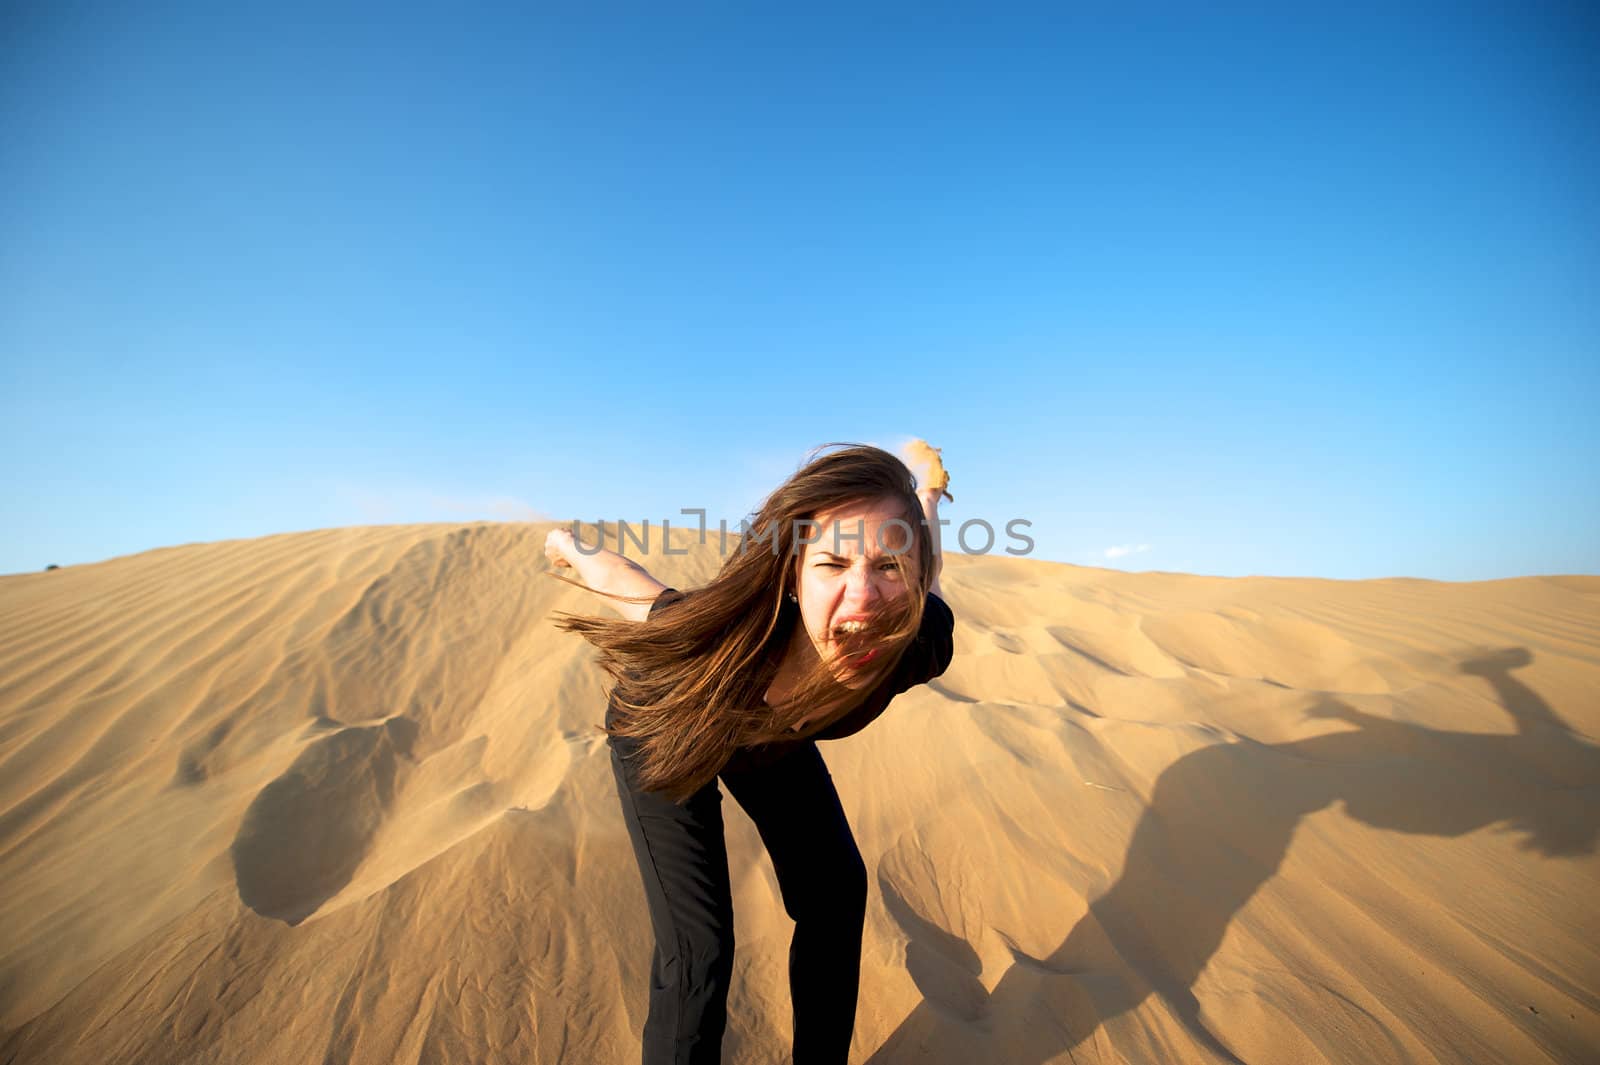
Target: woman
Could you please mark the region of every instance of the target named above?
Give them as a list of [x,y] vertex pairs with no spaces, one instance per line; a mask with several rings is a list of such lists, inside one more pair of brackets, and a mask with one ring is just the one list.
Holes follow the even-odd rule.
[[655,938],[649,1010],[643,1036],[645,1064],[718,1062],[734,951],[732,909],[718,779],[752,819],[772,859],[786,910],[796,924],[789,955],[795,1063],[846,1062],[854,1021],[867,890],[867,872],[816,741],[852,735],[882,713],[894,695],[943,673],[952,655],[953,615],[940,597],[938,503],[949,480],[933,450],[922,489],[905,463],[879,448],[856,446],[815,457],[771,495],[712,583],[685,593],[666,588],[635,563],[611,552],[579,550],[566,529],[550,533],[545,550],[555,564],[573,567],[587,587],[613,600],[625,621],[565,616],[557,623],[590,639],[616,683],[605,720],[626,823],[645,886]]

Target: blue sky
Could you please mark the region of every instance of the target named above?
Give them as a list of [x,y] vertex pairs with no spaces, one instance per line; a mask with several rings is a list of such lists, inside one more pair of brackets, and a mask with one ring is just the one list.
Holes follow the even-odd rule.
[[373,522],[527,517],[661,519],[693,506],[736,520],[818,443],[925,436],[946,450],[958,521],[1028,519],[1040,559],[1202,573],[1466,579],[1600,570],[1600,82],[1594,66],[1600,19],[1582,4],[1349,9],[1311,15],[1252,8],[1030,8],[736,5],[382,8],[62,5],[7,4],[0,29],[0,387],[8,487],[0,517],[0,573],[89,561],[170,544]]

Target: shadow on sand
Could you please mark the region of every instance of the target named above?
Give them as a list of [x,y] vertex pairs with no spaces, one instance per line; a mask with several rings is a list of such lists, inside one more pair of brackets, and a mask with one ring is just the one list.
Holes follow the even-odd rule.
[[1341,800],[1348,815],[1367,825],[1406,833],[1454,837],[1500,823],[1523,835],[1523,848],[1551,858],[1593,852],[1600,822],[1593,789],[1600,777],[1600,748],[1575,734],[1538,695],[1511,675],[1533,659],[1525,648],[1513,648],[1467,659],[1459,671],[1486,679],[1517,726],[1514,736],[1458,733],[1389,721],[1324,696],[1309,709],[1309,716],[1347,722],[1353,729],[1275,746],[1247,741],[1209,746],[1182,757],[1162,773],[1134,832],[1121,876],[1050,956],[1034,958],[1013,950],[1016,962],[986,996],[982,986],[957,988],[959,1003],[924,999],[869,1060],[872,1065],[914,1061],[1005,1061],[1010,1065],[1031,1065],[1058,1057],[1089,1039],[1100,1025],[1158,994],[1181,1020],[1195,1040],[1222,1061],[1241,1061],[1207,1028],[1191,988],[1220,944],[1231,920],[1280,867],[1300,819]]
[[298,925],[349,884],[366,855],[392,804],[400,765],[409,758],[419,729],[414,721],[396,716],[379,725],[343,727],[310,745],[281,776],[267,785],[251,803],[230,849],[241,902],[263,916]]

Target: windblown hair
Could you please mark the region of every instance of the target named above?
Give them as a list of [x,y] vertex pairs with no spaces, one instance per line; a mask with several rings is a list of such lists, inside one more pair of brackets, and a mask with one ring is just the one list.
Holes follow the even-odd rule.
[[[560,614],[557,627],[581,634],[599,650],[599,663],[616,681],[612,697],[620,713],[606,732],[636,740],[639,784],[681,802],[715,777],[737,749],[815,733],[855,706],[892,671],[919,628],[935,565],[912,472],[896,456],[873,446],[847,446],[812,458],[765,500],[714,580],[658,607],[645,623]],[[897,503],[911,541],[885,539],[886,558],[899,567],[906,592],[861,637],[880,649],[864,688],[857,690],[841,685],[821,661],[775,706],[764,701],[797,626],[804,626],[790,593],[796,593],[804,539],[823,545],[831,542],[832,530],[819,530],[815,520],[845,505],[882,501]]]

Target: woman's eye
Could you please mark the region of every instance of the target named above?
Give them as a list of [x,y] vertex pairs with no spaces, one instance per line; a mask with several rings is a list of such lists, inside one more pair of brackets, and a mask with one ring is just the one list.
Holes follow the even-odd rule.
[[818,568],[823,568],[840,569],[845,568],[842,563],[834,562],[819,562],[817,564]]

